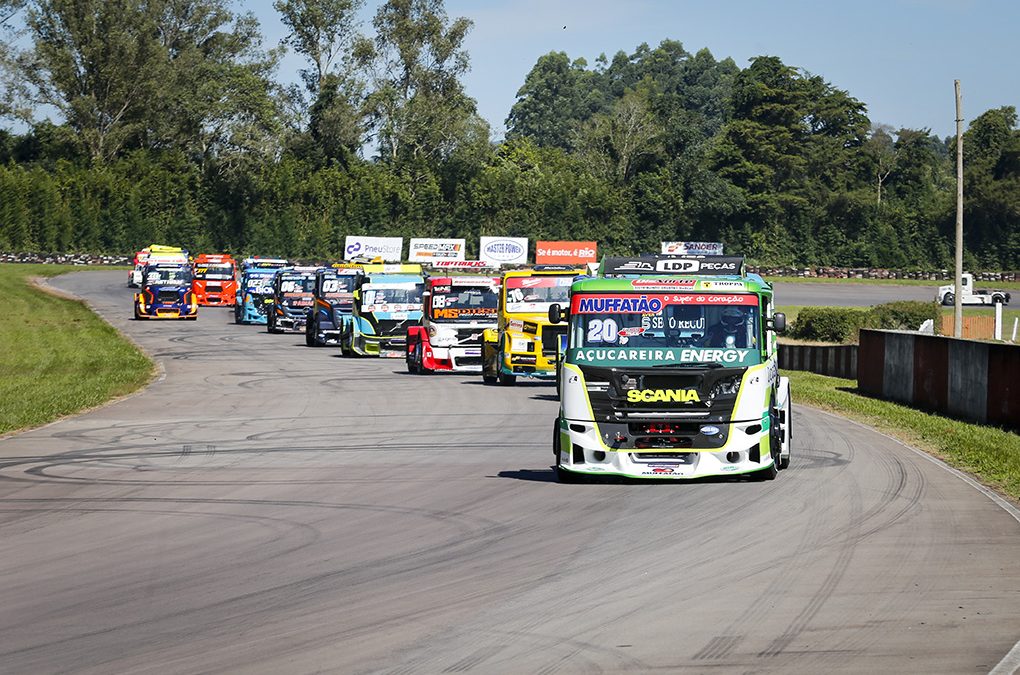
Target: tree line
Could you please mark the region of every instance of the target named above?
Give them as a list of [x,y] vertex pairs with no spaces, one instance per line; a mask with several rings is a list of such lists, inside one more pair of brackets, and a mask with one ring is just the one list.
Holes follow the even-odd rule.
[[[0,115],[9,125],[0,135],[0,249],[129,252],[154,241],[181,244],[192,249],[324,258],[341,256],[345,234],[466,237],[472,246],[480,234],[597,240],[603,253],[657,252],[661,240],[711,240],[764,265],[828,265],[937,268],[950,266],[955,209],[955,138],[940,139],[926,129],[895,128],[870,121],[865,104],[822,78],[771,56],[756,57],[742,69],[730,58],[718,60],[706,49],[691,53],[673,39],[588,63],[558,51],[541,56],[526,77],[506,120],[505,139],[498,141],[461,84],[470,60],[463,44],[472,22],[447,16],[442,0],[386,0],[376,8],[369,39],[357,19],[365,0],[275,0],[288,36],[282,45],[265,45],[256,18],[236,10],[229,0],[0,0]],[[1015,107],[987,110],[970,123],[964,139],[968,267],[1020,269],[1020,134]],[[299,85],[283,85],[277,66],[285,48],[305,57]]]

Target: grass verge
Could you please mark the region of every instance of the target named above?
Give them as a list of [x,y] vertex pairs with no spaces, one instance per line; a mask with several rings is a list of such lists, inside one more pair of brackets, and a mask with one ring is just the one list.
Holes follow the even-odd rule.
[[44,293],[30,284],[30,277],[50,277],[70,271],[82,271],[82,266],[0,264],[0,365],[0,435],[40,425],[61,417],[94,407],[138,389],[150,381],[155,371],[154,364],[139,350],[79,301],[65,299]]
[[924,412],[899,404],[872,398],[856,393],[856,380],[834,378],[801,371],[784,371],[790,378],[794,404],[800,402],[839,414],[874,427],[912,446],[928,452],[957,468],[972,474],[982,482],[1016,500],[1020,500],[1020,435],[994,427],[972,424]]
[[[954,282],[950,280],[885,279],[827,278],[819,277],[784,277],[766,276],[765,278],[770,284],[775,282],[790,283],[827,283],[846,284],[922,286],[934,288],[945,285],[950,285]],[[1020,281],[975,281],[975,288],[982,289],[1020,290]]]

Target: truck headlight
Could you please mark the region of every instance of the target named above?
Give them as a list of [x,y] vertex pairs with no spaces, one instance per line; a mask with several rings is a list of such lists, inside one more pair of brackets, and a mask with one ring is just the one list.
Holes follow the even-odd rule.
[[740,385],[742,375],[735,375],[718,381],[710,392],[710,398],[713,399],[722,396],[732,396],[736,395]]
[[530,352],[530,345],[528,340],[521,338],[511,338],[511,352]]

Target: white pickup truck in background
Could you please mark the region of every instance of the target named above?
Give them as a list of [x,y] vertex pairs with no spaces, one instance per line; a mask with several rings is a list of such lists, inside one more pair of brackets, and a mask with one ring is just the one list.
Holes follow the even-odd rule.
[[[963,273],[962,278],[961,303],[965,305],[983,305],[1006,304],[1010,299],[1010,293],[1002,290],[974,290],[973,283],[973,276],[969,273]],[[955,285],[947,285],[938,287],[936,298],[941,304],[948,306],[955,305]]]

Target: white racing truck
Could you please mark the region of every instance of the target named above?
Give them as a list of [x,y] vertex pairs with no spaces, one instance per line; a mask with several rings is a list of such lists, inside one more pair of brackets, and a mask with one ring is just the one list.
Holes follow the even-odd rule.
[[[1010,293],[1002,290],[974,290],[973,275],[965,272],[962,276],[962,282],[960,295],[961,303],[965,305],[985,305],[1008,304],[1011,298]],[[955,305],[956,293],[955,285],[945,285],[939,287],[936,297],[937,301],[946,306]]]

